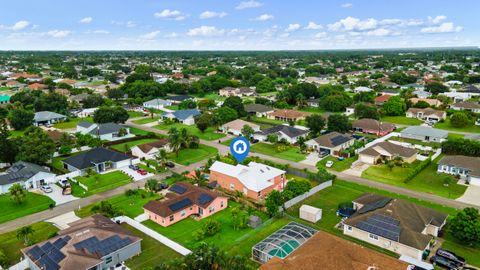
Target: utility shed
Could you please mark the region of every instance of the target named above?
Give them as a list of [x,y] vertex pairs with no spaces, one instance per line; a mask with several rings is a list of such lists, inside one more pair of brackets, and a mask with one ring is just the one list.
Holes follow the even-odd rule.
[[300,218],[307,221],[314,223],[315,223],[321,219],[322,217],[322,209],[317,208],[312,206],[306,205],[302,205],[300,208]]

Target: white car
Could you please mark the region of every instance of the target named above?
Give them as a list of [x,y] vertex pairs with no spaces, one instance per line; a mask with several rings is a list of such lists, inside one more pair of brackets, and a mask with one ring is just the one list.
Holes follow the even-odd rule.
[[53,192],[52,188],[50,186],[46,185],[42,185],[41,188],[41,190],[45,193],[49,193]]
[[331,168],[333,165],[333,161],[327,161],[325,165],[327,168]]

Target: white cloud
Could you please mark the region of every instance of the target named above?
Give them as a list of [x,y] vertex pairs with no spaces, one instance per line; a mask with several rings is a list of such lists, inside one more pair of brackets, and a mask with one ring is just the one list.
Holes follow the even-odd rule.
[[387,36],[392,34],[392,31],[388,29],[383,28],[379,28],[374,30],[366,32],[365,35],[370,36]]
[[93,20],[93,18],[91,17],[84,17],[86,18],[82,18],[79,22],[80,23],[87,24],[92,22]]
[[375,19],[371,18],[365,20],[361,20],[357,18],[353,17],[348,17],[336,22],[328,25],[328,29],[331,31],[345,31],[360,30],[360,31],[373,29],[377,27],[378,23],[379,22]]
[[177,10],[164,9],[163,11],[154,13],[154,16],[158,18],[175,20],[177,21],[184,20],[187,16],[187,15]]
[[328,35],[327,34],[326,32],[320,32],[316,34],[315,33],[315,38],[324,38]]
[[270,14],[263,14],[259,16],[253,19],[253,20],[258,21],[264,21],[273,20],[274,18],[274,16]]
[[167,34],[163,37],[168,38],[174,38],[178,36],[179,35],[175,32],[174,32]]
[[109,34],[110,32],[106,30],[95,30],[93,31],[92,32],[92,33],[97,34]]
[[310,21],[306,27],[305,28],[305,29],[310,30],[316,30],[324,28],[322,27],[324,26],[314,23],[316,22]]
[[187,33],[188,36],[216,36],[223,35],[225,31],[226,30],[220,29],[218,29],[214,26],[201,26],[197,28],[190,29]]
[[284,33],[280,34],[281,39],[282,38],[286,38],[290,36],[290,33],[286,32],[288,33]]
[[23,20],[17,22],[12,26],[8,28],[12,30],[14,31],[17,31],[22,30],[29,26],[30,24],[30,22]]
[[251,8],[256,8],[264,5],[263,4],[263,3],[253,0],[248,0],[250,1],[244,1],[239,4],[236,8],[238,10],[246,9]]
[[353,6],[353,4],[351,3],[345,3],[340,6],[343,8],[352,8]]
[[206,11],[202,13],[201,13],[199,17],[201,19],[206,19],[218,17],[216,18],[222,18],[228,15],[227,14],[226,12],[218,12],[210,11]]
[[463,27],[459,26],[455,26],[453,22],[444,22],[437,26],[426,27],[421,29],[421,32],[424,33],[430,33],[428,34],[435,33],[448,33],[459,32],[463,30]]
[[285,31],[290,32],[294,32],[300,29],[301,28],[300,24],[296,23],[294,24],[289,24],[289,25]]
[[71,34],[71,31],[67,30],[52,30],[45,33],[48,35],[55,38],[62,38],[66,37]]
[[444,15],[439,15],[435,17],[430,17],[429,15],[428,20],[431,24],[439,24],[448,18]]
[[133,21],[129,20],[131,21],[124,22],[120,21],[111,21],[111,24],[121,26],[125,26],[129,28],[132,28],[137,26],[137,24]]
[[160,31],[154,31],[150,32],[140,36],[143,39],[151,40],[156,38],[160,33]]

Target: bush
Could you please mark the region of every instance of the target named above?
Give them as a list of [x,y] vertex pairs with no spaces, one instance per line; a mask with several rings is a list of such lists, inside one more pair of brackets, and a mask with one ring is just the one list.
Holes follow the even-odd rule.
[[214,220],[207,220],[207,221],[203,226],[202,228],[198,230],[193,233],[194,238],[198,241],[202,240],[207,237],[212,236],[216,234],[220,231],[220,223]]
[[9,266],[9,262],[8,258],[5,254],[3,250],[0,250],[0,266],[3,268],[7,269]]
[[423,161],[417,166],[408,174],[404,180],[404,183],[408,183],[410,181],[419,173],[428,166],[429,166],[431,162],[431,158],[429,156],[429,158]]
[[448,155],[462,155],[478,157],[480,156],[480,142],[478,141],[461,138],[453,138],[455,139],[450,139],[446,141],[442,142],[442,153],[444,153]]
[[125,196],[129,197],[132,196],[133,196],[138,194],[138,190],[136,189],[129,189],[125,191]]

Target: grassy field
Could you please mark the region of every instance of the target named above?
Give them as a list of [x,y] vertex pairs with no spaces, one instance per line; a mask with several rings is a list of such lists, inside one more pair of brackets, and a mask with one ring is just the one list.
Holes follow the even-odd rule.
[[144,115],[144,112],[132,111],[128,111],[129,118],[135,118],[140,117]]
[[[22,241],[17,239],[16,235],[16,231],[11,231],[11,232],[0,234],[0,250],[3,250],[8,259],[10,265],[13,265],[19,262],[22,256],[21,249],[26,247]],[[58,232],[58,228],[49,223],[43,222],[39,222],[31,225],[34,232],[30,239],[32,243],[37,243],[46,240],[51,237]]]
[[156,141],[159,139],[153,138],[148,138],[146,139],[142,139],[134,141],[127,142],[119,144],[111,145],[110,148],[114,149],[121,152],[125,152],[125,146],[128,146],[129,151],[132,147],[133,147],[137,145],[143,144]]
[[93,123],[93,117],[87,117],[85,118],[70,118],[69,121],[62,122],[56,123],[53,125],[55,128],[62,129],[75,129],[78,123],[82,121]]
[[47,196],[42,195],[35,193],[27,192],[25,201],[20,204],[15,203],[10,197],[9,194],[0,195],[0,206],[3,208],[0,212],[0,223],[1,223],[38,212],[49,209],[50,204],[55,204],[55,202]]
[[156,116],[152,118],[151,117],[141,118],[143,119],[134,120],[133,123],[141,125],[154,122],[159,120],[161,118],[158,116]]
[[15,138],[21,136],[25,135],[24,134],[24,131],[22,130],[13,130],[9,131],[10,133],[10,138]]
[[251,151],[254,152],[272,156],[283,159],[297,162],[300,161],[304,160],[306,158],[306,154],[300,153],[300,149],[296,147],[291,145],[287,146],[286,147],[284,151],[277,151],[277,147],[275,145],[271,144],[263,143],[260,142],[255,144],[251,145]]
[[74,196],[79,197],[86,197],[91,195],[109,190],[129,183],[132,181],[129,176],[124,173],[120,171],[113,171],[113,172],[102,174],[97,174],[93,176],[89,177],[82,176],[74,178],[79,182],[88,187],[88,191],[86,191],[77,184],[73,183],[72,188],[72,192]]
[[455,132],[463,132],[476,133],[480,133],[480,126],[477,126],[472,124],[466,127],[462,128],[457,128],[452,126],[448,117],[443,123],[439,122],[434,125],[435,128],[437,128]]
[[172,161],[179,164],[185,165],[189,165],[200,161],[212,157],[218,153],[217,149],[212,147],[200,144],[198,148],[196,149],[189,148],[183,149],[180,150],[177,157],[176,153],[169,153],[168,158]]
[[[316,164],[318,168],[322,167],[326,169],[331,169],[336,171],[341,172],[350,168],[353,162],[354,162],[359,159],[357,155],[352,157],[345,159],[341,161],[337,158],[332,156],[329,156],[323,159]],[[333,161],[333,164],[331,168],[328,168],[324,165],[329,161]]]
[[146,135],[150,132],[144,130],[132,127],[129,128],[131,134],[132,134],[139,136]]
[[[139,215],[143,213],[143,207],[148,201],[159,199],[160,195],[155,193],[151,193],[141,189],[139,189],[137,195],[128,196],[124,194],[115,196],[106,200],[123,211],[125,215],[134,218]],[[95,205],[93,204],[75,211],[75,214],[81,218],[89,216],[93,214],[92,209]]]
[[245,118],[246,121],[254,123],[258,125],[263,129],[271,128],[271,127],[283,124],[288,124],[287,122],[283,122],[278,120],[270,119],[265,118],[267,117],[262,117],[252,116],[249,118]]
[[154,126],[154,128],[167,131],[174,127],[180,130],[184,128],[188,130],[189,134],[197,136],[201,139],[210,141],[219,139],[225,137],[225,134],[221,133],[217,133],[213,127],[210,127],[206,129],[203,133],[194,125],[186,125],[179,123],[169,124],[171,125],[162,124]]
[[142,251],[140,255],[130,259],[125,262],[128,267],[133,270],[152,269],[160,264],[170,260],[175,259],[181,257],[181,255],[173,250],[154,239],[138,230],[125,223],[121,224],[121,226],[128,230],[138,237],[142,238],[141,245],[141,249]]
[[386,122],[397,124],[408,125],[419,125],[423,123],[422,121],[415,118],[409,118],[405,116],[385,116],[381,118],[381,121]]

